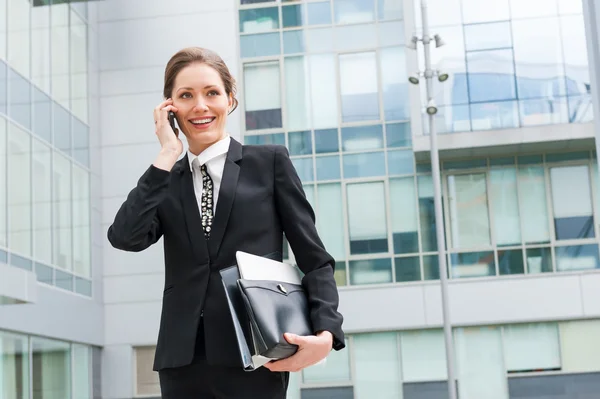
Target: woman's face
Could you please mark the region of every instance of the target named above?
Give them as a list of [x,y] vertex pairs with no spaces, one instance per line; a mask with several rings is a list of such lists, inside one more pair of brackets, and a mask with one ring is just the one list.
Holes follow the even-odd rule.
[[189,146],[191,152],[197,155],[211,145],[225,137],[225,128],[228,111],[232,105],[232,98],[226,94],[223,82],[219,74],[214,68],[202,63],[193,63],[183,68],[176,77],[172,94],[173,104],[178,110],[176,114],[178,125],[187,138]]

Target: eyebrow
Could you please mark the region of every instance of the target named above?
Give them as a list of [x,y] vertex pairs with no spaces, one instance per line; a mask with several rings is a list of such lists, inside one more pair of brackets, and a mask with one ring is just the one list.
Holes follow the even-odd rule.
[[[181,90],[188,90],[192,91],[195,89],[191,87],[182,87],[177,90],[178,93]],[[216,87],[218,86],[212,85],[207,85],[209,86],[205,86],[204,89],[207,89]]]

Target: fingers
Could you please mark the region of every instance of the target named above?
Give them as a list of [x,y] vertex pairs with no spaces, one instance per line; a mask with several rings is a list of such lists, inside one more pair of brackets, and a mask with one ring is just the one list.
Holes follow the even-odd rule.
[[173,99],[167,99],[159,104],[154,110],[153,115],[154,113],[154,121],[157,126],[157,131],[162,124],[168,123],[168,112],[171,111],[176,113],[178,110],[173,104]]

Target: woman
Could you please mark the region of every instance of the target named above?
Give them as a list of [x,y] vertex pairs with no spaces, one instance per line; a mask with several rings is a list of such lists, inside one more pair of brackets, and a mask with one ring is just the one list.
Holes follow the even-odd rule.
[[[334,261],[324,248],[315,228],[313,210],[304,195],[301,183],[285,148],[281,146],[243,146],[227,134],[225,129],[227,116],[237,107],[235,82],[221,58],[212,51],[199,48],[187,48],[176,53],[165,67],[164,99],[154,110],[155,132],[162,147],[153,164],[144,173],[119,210],[108,232],[108,239],[115,248],[140,252],[163,237],[165,260],[165,284],[161,321],[154,365],[159,374],[163,399],[232,398],[285,398],[290,371],[298,371],[325,358],[331,349],[343,349],[342,317],[338,312],[338,294],[333,275]],[[285,335],[286,340],[299,346],[297,353],[289,358],[273,362],[251,373],[243,371],[219,271],[236,263],[235,254],[237,250],[281,260],[284,232],[292,248],[298,265],[305,274],[303,284],[308,298],[314,336]],[[178,161],[184,150],[178,129],[172,130],[168,117],[169,112],[175,113],[179,128],[187,138],[188,148],[186,155]]]

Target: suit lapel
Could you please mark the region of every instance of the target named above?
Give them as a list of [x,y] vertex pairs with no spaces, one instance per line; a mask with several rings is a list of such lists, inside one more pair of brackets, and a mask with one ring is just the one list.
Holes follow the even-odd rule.
[[194,190],[192,173],[189,167],[188,155],[186,154],[179,165],[178,171],[181,176],[180,187],[180,196],[184,212],[184,217],[190,240],[193,251],[197,259],[202,262],[206,259],[206,241],[202,227],[197,201]]
[[238,163],[242,157],[242,145],[231,137],[230,146],[227,155],[217,203],[215,215],[210,236],[208,241],[210,257],[215,260],[222,242],[227,225],[234,200],[237,186],[240,169]]

